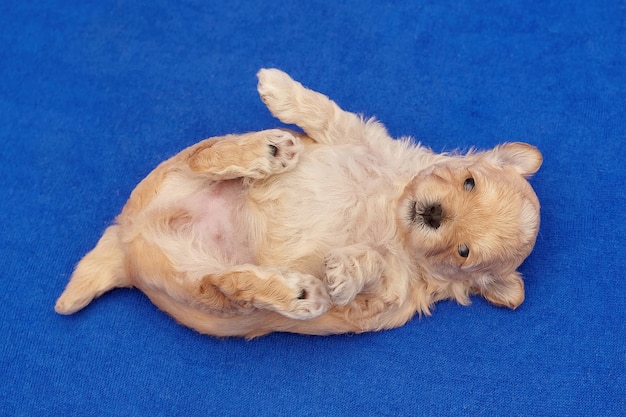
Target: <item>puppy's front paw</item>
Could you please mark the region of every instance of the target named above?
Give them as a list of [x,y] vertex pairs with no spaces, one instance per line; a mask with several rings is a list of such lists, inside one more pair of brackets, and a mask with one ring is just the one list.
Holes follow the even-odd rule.
[[278,312],[290,318],[302,320],[315,318],[326,312],[330,305],[330,299],[323,283],[318,279],[312,275],[296,273],[295,272],[285,274],[285,278],[294,290],[294,297],[289,304],[287,309],[279,311]]
[[379,252],[364,244],[356,244],[331,250],[325,257],[326,272],[325,281],[331,300],[338,305],[346,305],[365,289],[369,290],[374,286],[380,285],[382,276],[387,264]]
[[283,172],[293,167],[297,163],[298,158],[304,147],[300,140],[290,132],[278,129],[272,129],[267,132],[268,152],[268,156],[273,172]]
[[332,251],[325,256],[325,263],[326,271],[325,282],[330,298],[334,304],[341,306],[348,305],[363,288],[363,279],[354,260],[339,251]]

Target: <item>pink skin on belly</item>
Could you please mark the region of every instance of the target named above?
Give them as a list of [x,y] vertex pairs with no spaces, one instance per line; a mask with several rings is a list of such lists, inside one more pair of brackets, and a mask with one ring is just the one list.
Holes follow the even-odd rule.
[[212,184],[204,191],[194,196],[185,202],[185,207],[188,212],[192,213],[194,234],[201,237],[202,242],[213,251],[219,251],[227,262],[239,263],[250,262],[253,257],[247,235],[248,228],[243,224],[245,220],[244,209],[244,190],[239,180],[230,180]]

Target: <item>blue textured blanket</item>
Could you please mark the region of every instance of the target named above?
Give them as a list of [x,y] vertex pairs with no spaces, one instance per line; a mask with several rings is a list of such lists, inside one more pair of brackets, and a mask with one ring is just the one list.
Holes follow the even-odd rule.
[[[0,6],[0,249],[0,414],[12,416],[104,415],[119,416],[268,415],[276,416],[387,415],[513,416],[626,415],[626,13],[624,1],[561,2],[463,1],[197,1],[49,1],[3,2]],[[410,135],[438,151],[490,147],[504,141],[527,141],[542,150],[545,164],[531,181],[542,203],[542,224],[535,251],[520,268],[526,283],[526,301],[516,312],[494,307],[477,297],[468,308],[447,301],[438,304],[432,317],[417,318],[398,330],[354,336],[310,337],[278,333],[251,342],[202,336],[175,323],[135,290],[115,290],[72,317],[56,315],[52,309],[76,262],[90,249],[121,208],[134,186],[159,162],[204,137],[278,126],[254,90],[259,67],[280,67],[308,86],[329,95],[345,109],[380,118],[394,136]]]

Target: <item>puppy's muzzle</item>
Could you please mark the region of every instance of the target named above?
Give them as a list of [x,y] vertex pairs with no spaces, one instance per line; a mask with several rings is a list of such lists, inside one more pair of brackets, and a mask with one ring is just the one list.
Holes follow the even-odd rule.
[[436,229],[440,227],[443,217],[443,210],[440,204],[433,204],[425,208],[421,214],[424,222],[426,225],[434,229]]

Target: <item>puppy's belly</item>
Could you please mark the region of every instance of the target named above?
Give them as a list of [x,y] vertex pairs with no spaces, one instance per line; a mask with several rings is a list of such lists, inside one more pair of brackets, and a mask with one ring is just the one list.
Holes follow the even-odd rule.
[[250,241],[248,234],[248,228],[245,223],[247,217],[244,213],[244,191],[240,181],[236,180],[231,180],[212,184],[184,202],[184,209],[185,213],[183,223],[191,222],[192,240],[197,239],[205,251],[220,257],[223,261],[233,264],[250,262],[253,258]]

